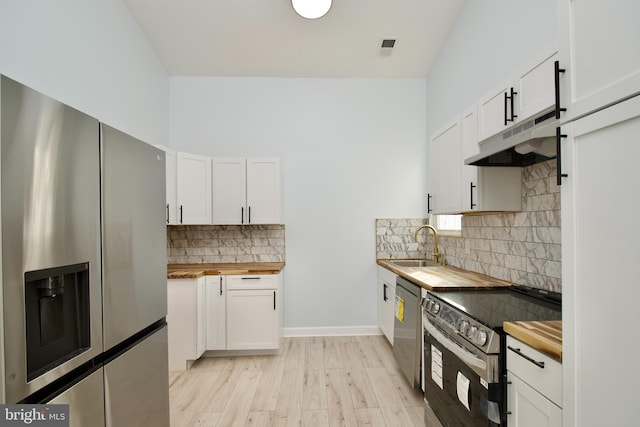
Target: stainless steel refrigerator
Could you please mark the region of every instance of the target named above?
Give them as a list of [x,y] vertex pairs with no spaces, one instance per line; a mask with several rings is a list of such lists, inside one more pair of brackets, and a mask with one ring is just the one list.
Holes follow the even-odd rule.
[[2,248],[1,281],[4,369],[3,389],[6,403],[69,403],[71,426],[169,426],[166,308],[165,160],[163,152],[104,124],[72,108],[2,76],[0,90],[0,204]]

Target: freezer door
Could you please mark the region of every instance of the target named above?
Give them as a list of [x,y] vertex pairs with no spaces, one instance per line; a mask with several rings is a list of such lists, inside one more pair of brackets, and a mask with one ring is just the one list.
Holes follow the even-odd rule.
[[[1,288],[4,313],[4,328],[5,384],[6,402],[15,403],[32,394],[51,382],[85,363],[102,352],[100,244],[100,195],[98,121],[2,75],[1,80],[0,137],[2,269]],[[53,354],[52,348],[62,339],[70,337],[71,322],[59,322],[69,306],[77,302],[70,289],[74,285],[63,281],[59,291],[47,295],[45,283],[34,284],[44,293],[41,301],[35,300],[36,313],[42,317],[37,321],[48,330],[30,329],[27,322],[25,273],[78,264],[87,264],[88,279],[84,281],[82,309],[90,308],[81,325],[89,328],[89,346],[85,337],[77,352],[57,351],[54,363],[45,363],[33,378],[27,378],[27,356],[34,355],[33,346],[27,346],[27,334],[42,352]]]
[[104,367],[105,375],[105,391],[106,425],[110,427],[131,426],[151,426],[158,427],[169,426],[168,366],[167,343],[167,329],[166,325],[124,353]]
[[105,427],[104,404],[103,375],[103,369],[99,369],[88,376],[76,384],[47,403],[56,404],[69,404],[69,427]]
[[103,265],[104,335],[105,351],[155,322],[165,317],[167,312],[166,275],[165,160],[165,152],[101,123],[103,239]]

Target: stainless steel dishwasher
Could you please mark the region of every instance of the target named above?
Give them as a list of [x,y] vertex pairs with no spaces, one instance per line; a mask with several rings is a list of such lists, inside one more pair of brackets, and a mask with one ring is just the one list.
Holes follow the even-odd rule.
[[394,330],[393,351],[394,356],[410,385],[415,388],[420,387],[421,351],[422,324],[421,307],[421,287],[401,277],[398,277],[396,283]]

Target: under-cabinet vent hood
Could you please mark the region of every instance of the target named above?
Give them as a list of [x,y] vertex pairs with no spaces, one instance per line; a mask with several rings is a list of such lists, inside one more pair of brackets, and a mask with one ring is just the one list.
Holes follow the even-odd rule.
[[486,166],[500,166],[523,167],[548,160],[556,157],[556,128],[559,122],[555,117],[555,109],[540,116],[522,122],[510,128],[506,131],[490,138],[480,144],[480,152],[464,161],[465,165]]

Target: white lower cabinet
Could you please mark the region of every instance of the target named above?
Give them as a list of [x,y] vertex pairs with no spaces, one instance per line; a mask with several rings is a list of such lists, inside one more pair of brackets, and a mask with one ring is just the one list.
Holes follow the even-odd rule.
[[280,288],[281,275],[246,275],[242,276],[228,276],[227,283],[226,310],[227,314],[227,350],[279,349],[280,339],[282,335],[281,311],[282,299]]
[[227,333],[227,349],[232,350],[257,349],[278,349],[279,343],[277,301],[279,291],[275,290],[252,290],[228,291],[227,298],[227,318],[228,322]]
[[187,370],[190,362],[198,359],[206,350],[279,350],[283,331],[283,314],[282,273],[259,275],[229,275],[205,276],[198,279],[168,279],[168,310],[167,321],[169,325],[169,370]]
[[377,285],[378,295],[378,317],[379,327],[391,345],[393,345],[394,333],[394,304],[396,284],[397,275],[394,273],[378,265]]
[[512,427],[562,427],[562,364],[512,337],[507,336],[507,403],[508,425]]
[[169,360],[169,370],[184,370],[188,368],[188,363],[198,359],[205,351],[206,332],[205,323],[205,276],[197,279],[168,279],[167,296],[168,303],[167,312]]
[[222,350],[226,349],[226,285],[225,276],[220,275],[218,276],[205,276],[206,282],[206,301],[205,316],[206,320],[205,324],[206,334],[206,350]]

